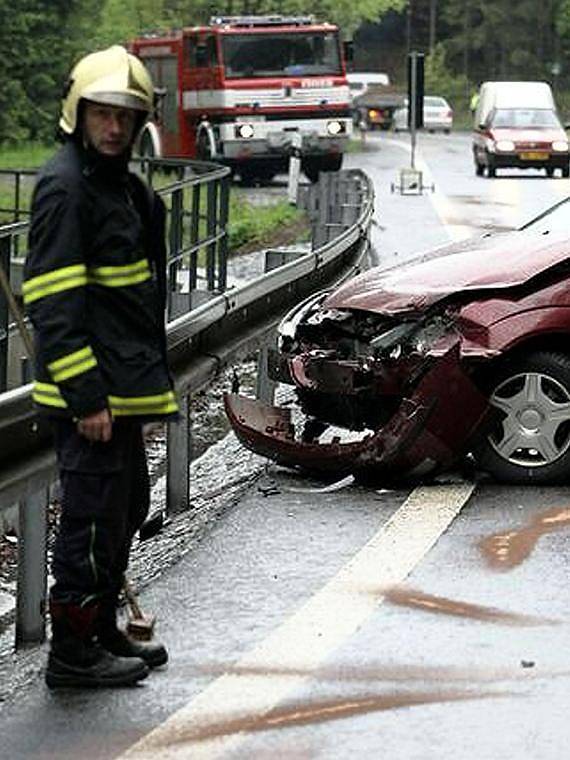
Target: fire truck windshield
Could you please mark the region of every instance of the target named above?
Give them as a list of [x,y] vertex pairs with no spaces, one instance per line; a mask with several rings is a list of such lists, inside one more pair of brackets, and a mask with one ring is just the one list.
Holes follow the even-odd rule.
[[342,71],[337,32],[298,33],[229,34],[222,37],[222,46],[225,77],[230,78],[323,75],[341,75]]

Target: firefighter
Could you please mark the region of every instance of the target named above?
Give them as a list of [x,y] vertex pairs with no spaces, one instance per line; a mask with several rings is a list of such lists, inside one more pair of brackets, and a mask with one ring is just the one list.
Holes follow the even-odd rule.
[[52,636],[46,674],[47,686],[95,687],[131,684],[145,678],[150,668],[167,662],[166,648],[158,642],[136,642],[117,626],[116,610],[133,537],[145,519],[149,506],[149,481],[142,431],[143,422],[175,418],[178,408],[167,366],[164,320],[165,292],[165,212],[161,200],[127,167],[135,139],[153,107],[153,85],[143,64],[119,45],[85,56],[72,70],[63,99],[59,124],[63,145],[40,172],[33,196],[28,254],[24,273],[23,296],[35,333],[35,383],[32,397],[40,411],[51,419],[61,485],[61,518],[51,566],[54,578],[49,597]]

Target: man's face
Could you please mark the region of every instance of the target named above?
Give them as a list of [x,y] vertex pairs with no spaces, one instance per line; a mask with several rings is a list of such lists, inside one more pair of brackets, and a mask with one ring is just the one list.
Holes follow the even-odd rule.
[[100,153],[104,156],[111,157],[119,156],[129,148],[134,135],[137,112],[133,109],[87,102],[85,108],[83,125],[84,135],[88,142]]

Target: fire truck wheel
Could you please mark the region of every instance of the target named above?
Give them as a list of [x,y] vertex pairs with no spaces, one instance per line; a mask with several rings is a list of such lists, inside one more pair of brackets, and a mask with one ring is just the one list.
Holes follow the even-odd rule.
[[206,132],[202,131],[199,135],[197,142],[197,156],[198,160],[205,161],[212,161],[210,142],[209,138]]
[[249,169],[242,167],[239,171],[240,178],[241,180],[241,184],[245,186],[253,186],[256,181],[256,176],[255,172]]
[[335,155],[326,156],[308,157],[303,160],[302,164],[302,168],[308,179],[312,182],[318,181],[319,174],[323,171],[324,172],[339,171],[342,165],[343,158],[342,154],[333,154]]
[[245,186],[251,186],[257,184],[268,184],[274,177],[277,173],[278,169],[273,165],[268,162],[267,166],[263,165],[245,166],[239,168],[239,172],[241,180],[241,184]]
[[140,139],[139,153],[142,158],[155,158],[155,151],[153,142],[151,137],[148,132],[144,132]]

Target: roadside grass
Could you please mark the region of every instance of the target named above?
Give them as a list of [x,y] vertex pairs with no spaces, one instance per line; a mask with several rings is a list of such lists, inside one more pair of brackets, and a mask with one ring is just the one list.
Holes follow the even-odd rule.
[[57,149],[57,145],[47,146],[37,143],[27,143],[20,146],[0,146],[0,169],[33,169],[37,168],[47,161]]
[[233,186],[230,196],[230,202],[228,228],[228,245],[230,252],[246,246],[250,248],[254,244],[269,245],[273,234],[284,227],[295,225],[304,218],[304,213],[284,200],[275,201],[272,197],[266,205],[254,205],[249,201],[247,191]]

